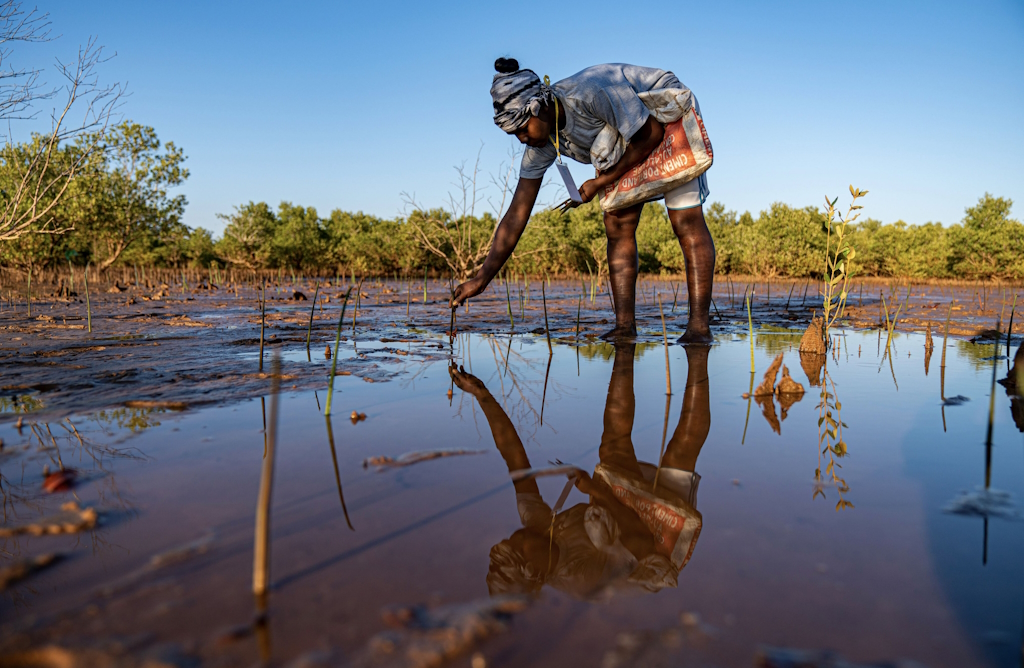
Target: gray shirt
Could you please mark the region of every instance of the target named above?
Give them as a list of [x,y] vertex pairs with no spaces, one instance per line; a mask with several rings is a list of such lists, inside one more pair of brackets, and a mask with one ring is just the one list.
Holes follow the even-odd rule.
[[[613,126],[627,142],[645,123],[650,113],[637,93],[666,88],[685,88],[672,72],[663,70],[624,64],[605,64],[591,67],[553,84],[552,88],[559,101],[559,113],[566,114],[566,126],[559,134],[560,153],[585,164],[591,164],[591,148],[605,124]],[[520,178],[540,178],[556,159],[556,147],[550,143],[542,148],[527,147],[524,152],[520,172]]]

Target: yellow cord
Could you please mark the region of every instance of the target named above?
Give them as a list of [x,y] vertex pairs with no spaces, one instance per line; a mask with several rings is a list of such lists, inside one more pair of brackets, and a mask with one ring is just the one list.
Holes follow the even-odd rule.
[[[559,107],[557,97],[553,96],[555,108],[555,126],[554,141],[552,141],[549,135],[549,141],[555,146],[556,150],[557,159],[560,164],[562,163],[560,153],[559,137],[558,133],[559,127],[558,128],[559,116]],[[550,77],[546,74],[543,79],[545,86],[550,87]]]

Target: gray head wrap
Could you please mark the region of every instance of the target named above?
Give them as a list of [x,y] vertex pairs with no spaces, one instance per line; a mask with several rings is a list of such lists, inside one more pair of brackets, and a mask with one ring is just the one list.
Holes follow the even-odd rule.
[[542,107],[553,100],[553,91],[530,69],[521,69],[512,73],[499,73],[494,76],[491,89],[494,111],[494,123],[507,133],[518,131],[532,116],[538,115]]

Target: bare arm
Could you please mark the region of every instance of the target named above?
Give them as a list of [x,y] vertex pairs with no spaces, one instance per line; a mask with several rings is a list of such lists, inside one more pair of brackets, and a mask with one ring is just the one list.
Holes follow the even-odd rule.
[[[507,465],[509,472],[532,468],[522,442],[513,424],[505,412],[482,382],[464,369],[452,365],[448,369],[453,382],[462,390],[471,394],[477,399],[490,427],[495,444]],[[540,493],[535,479],[530,479],[516,481],[514,485],[517,492]]]
[[612,184],[634,167],[644,162],[660,144],[664,137],[664,126],[650,115],[644,125],[630,138],[622,157],[612,168],[601,173],[593,179],[586,181],[579,189],[582,199],[586,202],[590,201],[601,189]]
[[501,269],[512,253],[526,227],[541,186],[542,179],[520,178],[509,208],[499,224],[491,247],[480,269],[474,278],[458,286],[455,290],[450,305],[454,308],[462,304],[465,300],[482,292]]

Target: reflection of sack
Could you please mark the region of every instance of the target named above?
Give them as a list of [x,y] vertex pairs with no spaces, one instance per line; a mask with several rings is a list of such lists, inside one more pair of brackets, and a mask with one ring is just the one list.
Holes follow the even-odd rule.
[[[615,183],[604,189],[600,201],[603,210],[608,211],[620,209],[654,199],[703,174],[713,163],[713,151],[695,99],[689,89],[661,89],[640,93],[639,96],[654,118],[665,125],[665,134],[661,143],[644,162],[630,170]],[[596,168],[605,170],[617,163],[625,149],[625,141],[612,126],[606,126],[597,137],[591,150],[592,161]]]
[[656,491],[653,485],[653,475],[640,476],[618,467],[600,464],[595,469],[595,477],[609,485],[619,502],[632,509],[654,536],[656,551],[669,559],[677,570],[683,568],[692,554],[702,527],[702,515],[686,500],[667,488],[660,478]]

